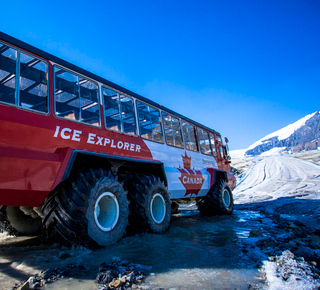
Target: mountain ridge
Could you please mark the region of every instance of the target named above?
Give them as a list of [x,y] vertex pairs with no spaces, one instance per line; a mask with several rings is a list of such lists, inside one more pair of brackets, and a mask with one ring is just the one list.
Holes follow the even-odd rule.
[[247,148],[244,155],[251,156],[255,156],[276,148],[285,153],[295,153],[300,152],[306,150],[306,151],[318,148],[320,145],[320,110],[319,110],[311,114],[309,114],[295,122],[281,129],[269,134],[257,141]]

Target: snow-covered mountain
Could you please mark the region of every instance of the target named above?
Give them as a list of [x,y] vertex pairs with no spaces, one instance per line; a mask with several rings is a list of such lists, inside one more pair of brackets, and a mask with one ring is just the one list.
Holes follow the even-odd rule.
[[245,152],[246,155],[253,156],[263,154],[267,154],[267,151],[278,151],[299,152],[305,150],[309,150],[316,149],[320,144],[320,111],[318,111],[302,118],[294,123],[289,125],[262,138],[250,146]]

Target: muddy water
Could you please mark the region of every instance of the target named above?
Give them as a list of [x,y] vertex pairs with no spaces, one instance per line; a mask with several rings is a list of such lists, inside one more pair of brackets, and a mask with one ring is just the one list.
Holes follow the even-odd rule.
[[[241,249],[241,241],[247,237],[250,230],[256,227],[255,212],[237,211],[231,216],[215,217],[202,217],[197,210],[188,210],[184,209],[178,216],[173,217],[172,224],[169,230],[164,235],[142,234],[124,238],[117,244],[107,248],[94,251],[83,249],[70,249],[62,248],[57,245],[42,245],[39,237],[20,238],[14,237],[9,237],[4,234],[0,234],[0,289],[7,289],[35,274],[48,268],[64,267],[68,264],[79,264],[83,265],[82,269],[75,272],[72,278],[65,278],[46,286],[46,289],[98,289],[99,285],[94,283],[99,266],[103,262],[109,263],[114,255],[124,260],[146,266],[146,271],[150,273],[143,285],[153,288],[200,289],[248,289],[248,284],[257,284],[259,275],[256,266],[257,261],[247,256]],[[69,254],[69,258],[61,259],[62,254]]]

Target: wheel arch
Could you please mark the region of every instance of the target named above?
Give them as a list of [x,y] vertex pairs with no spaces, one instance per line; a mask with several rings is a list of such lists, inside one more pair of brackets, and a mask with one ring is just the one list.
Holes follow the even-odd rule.
[[101,168],[107,170],[109,170],[113,173],[118,175],[120,179],[124,178],[125,176],[130,174],[145,173],[152,174],[159,177],[165,184],[167,187],[167,180],[163,164],[162,162],[151,160],[144,160],[104,154],[89,152],[84,151],[74,150],[70,158],[67,166],[63,176],[61,182],[65,180],[69,177],[72,172],[77,171],[82,168]]
[[208,170],[211,176],[211,182],[210,184],[211,188],[213,187],[218,180],[222,179],[226,181],[227,183],[228,181],[228,179],[227,172],[223,170],[217,169],[213,169],[212,171]]

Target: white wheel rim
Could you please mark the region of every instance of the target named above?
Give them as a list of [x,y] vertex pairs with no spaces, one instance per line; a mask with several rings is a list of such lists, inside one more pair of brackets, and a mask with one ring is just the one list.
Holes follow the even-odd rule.
[[159,224],[164,220],[166,213],[166,205],[165,201],[163,197],[160,193],[156,193],[152,198],[151,203],[151,207],[150,205],[151,210],[151,214],[153,219],[155,223]]
[[226,207],[229,207],[231,203],[230,195],[228,190],[226,189],[224,189],[223,194],[223,201]]
[[118,201],[115,195],[110,192],[106,192],[102,194],[101,194],[95,203],[94,214],[95,221],[98,227],[103,231],[109,231],[113,229],[116,225],[118,221],[119,217],[119,206]]

